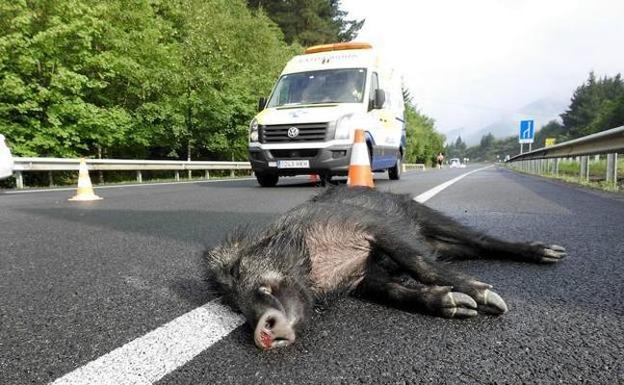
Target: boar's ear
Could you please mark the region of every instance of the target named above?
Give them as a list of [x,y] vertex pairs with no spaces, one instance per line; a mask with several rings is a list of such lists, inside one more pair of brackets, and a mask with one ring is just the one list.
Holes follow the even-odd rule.
[[219,285],[219,289],[225,293],[230,292],[233,288],[235,283],[238,279],[238,268],[240,261],[241,253],[245,238],[245,229],[237,229],[227,237],[224,243],[210,250],[205,251],[203,255],[208,278],[214,281]]
[[222,246],[219,246],[213,249],[205,251],[203,257],[207,278],[218,285],[217,289],[223,293],[221,294],[226,294],[232,290],[238,277],[237,271],[240,259],[237,257],[238,253],[233,249]]

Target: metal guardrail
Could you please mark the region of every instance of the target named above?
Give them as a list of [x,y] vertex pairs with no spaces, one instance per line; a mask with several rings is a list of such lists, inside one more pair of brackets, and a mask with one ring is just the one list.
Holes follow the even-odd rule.
[[[175,179],[180,180],[179,171],[188,171],[190,179],[190,173],[195,170],[204,170],[206,180],[210,177],[209,170],[230,170],[232,174],[237,170],[251,170],[250,162],[207,161],[179,161],[157,160],[131,160],[109,159],[85,159],[89,170],[100,171],[136,171],[136,176],[137,182],[142,183],[142,171],[166,171],[168,170],[175,171]],[[16,179],[16,187],[20,189],[24,188],[23,172],[44,171],[49,172],[49,176],[50,184],[53,184],[52,171],[79,171],[80,159],[54,158],[22,157],[14,157],[14,175]]]
[[624,152],[624,126],[622,126],[548,147],[541,148],[515,156],[506,161],[512,167],[528,173],[559,175],[559,164],[562,158],[573,158],[580,163],[579,177],[581,181],[588,181],[591,167],[588,156],[606,154],[606,172],[605,179],[608,183],[612,183],[617,189],[618,173],[618,153]]
[[515,156],[506,162],[514,162],[520,160],[555,158],[589,155],[615,153],[624,151],[624,126],[604,131],[551,146],[538,149]]
[[[205,171],[205,180],[210,178],[209,170],[230,170],[233,177],[235,170],[251,170],[250,162],[206,161],[179,161],[157,160],[133,160],[111,159],[85,159],[89,171],[136,171],[136,179],[139,184],[143,182],[142,171],[175,171],[175,181],[180,181],[179,171],[188,171],[190,180],[191,171]],[[19,190],[24,188],[23,172],[49,172],[49,186],[53,186],[53,177],[52,172],[59,171],[79,171],[80,159],[74,158],[52,158],[30,157],[14,157],[14,176],[16,180],[16,186]],[[425,170],[425,164],[403,164],[403,170],[412,169]]]

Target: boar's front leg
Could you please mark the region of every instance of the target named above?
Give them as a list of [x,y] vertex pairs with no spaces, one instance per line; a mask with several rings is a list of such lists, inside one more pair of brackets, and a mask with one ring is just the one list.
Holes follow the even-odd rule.
[[491,290],[492,286],[477,280],[467,275],[449,269],[440,262],[434,261],[424,257],[433,255],[425,240],[417,236],[401,231],[397,231],[395,227],[378,226],[374,232],[374,246],[385,254],[421,283],[434,285],[451,286],[454,291],[467,294],[477,302],[479,310],[491,314],[502,314],[508,311],[506,303],[498,294]]
[[400,309],[413,312],[421,312],[449,318],[465,318],[477,315],[477,303],[469,296],[465,294],[451,291],[451,286],[429,286],[418,284],[413,287],[407,287],[396,281],[386,272],[374,264],[368,268],[364,278],[353,293],[357,296]]

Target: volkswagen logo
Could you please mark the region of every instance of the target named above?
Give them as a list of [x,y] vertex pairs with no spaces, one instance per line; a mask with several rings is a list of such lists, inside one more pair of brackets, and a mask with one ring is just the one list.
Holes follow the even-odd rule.
[[296,138],[299,134],[299,129],[296,127],[290,127],[288,130],[287,134],[289,138]]

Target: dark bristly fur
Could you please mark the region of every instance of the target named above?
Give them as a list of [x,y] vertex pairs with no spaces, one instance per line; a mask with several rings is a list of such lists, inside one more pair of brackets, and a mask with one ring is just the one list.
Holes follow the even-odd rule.
[[469,317],[477,315],[477,311],[500,315],[508,310],[505,302],[489,285],[464,274],[453,271],[436,259],[471,258],[504,259],[531,262],[552,263],[566,256],[565,249],[557,245],[548,246],[541,243],[516,243],[499,240],[468,228],[432,209],[415,202],[410,196],[385,193],[366,188],[332,187],[309,201],[289,211],[264,230],[238,229],[219,246],[206,252],[205,256],[210,276],[230,303],[244,314],[254,330],[254,343],[264,350],[293,343],[297,329],[308,318],[310,310],[316,303],[326,303],[341,295],[352,294],[402,309],[447,317]]

